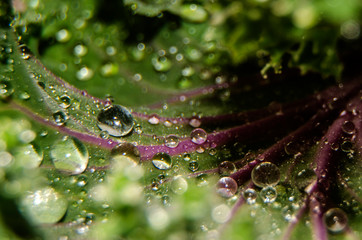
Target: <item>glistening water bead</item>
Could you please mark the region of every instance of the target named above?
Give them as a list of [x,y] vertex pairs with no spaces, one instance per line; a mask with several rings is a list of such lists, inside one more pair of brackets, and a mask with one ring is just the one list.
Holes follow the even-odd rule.
[[235,195],[236,191],[237,193],[238,186],[236,182],[233,178],[228,177],[224,177],[220,179],[217,184],[217,193],[221,196],[225,198],[229,198]]
[[346,214],[342,209],[338,208],[332,208],[325,212],[324,215],[324,221],[328,230],[334,233],[337,233],[343,231],[347,225],[348,221],[347,215]]
[[275,164],[268,162],[263,162],[257,166],[252,170],[251,177],[253,182],[256,186],[261,187],[273,186],[277,185],[280,179],[280,173],[279,169]]
[[172,160],[170,156],[166,153],[161,152],[156,154],[155,154],[152,159],[152,163],[157,169],[164,170],[170,169],[172,165]]
[[98,114],[97,118],[98,122],[98,126],[102,131],[106,131],[112,136],[119,137],[124,136],[131,132],[133,128],[134,124],[134,121],[132,116],[129,110],[126,108],[122,106],[118,105],[112,105],[105,108]]
[[190,135],[191,139],[191,141],[195,143],[196,144],[201,144],[205,143],[207,139],[207,135],[206,131],[201,128],[197,128],[193,130]]

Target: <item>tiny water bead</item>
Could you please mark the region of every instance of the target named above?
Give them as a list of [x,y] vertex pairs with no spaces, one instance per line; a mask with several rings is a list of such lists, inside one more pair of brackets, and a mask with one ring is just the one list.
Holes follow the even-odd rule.
[[86,168],[88,164],[89,157],[87,148],[78,140],[74,138],[69,137],[65,137],[53,146],[50,151],[50,155],[53,163],[56,169],[62,172],[73,174],[79,174],[83,172]]
[[17,147],[15,151],[14,156],[16,160],[17,165],[27,168],[32,169],[30,168],[35,168],[39,166],[43,159],[43,153],[32,145],[31,144],[27,144],[27,145]]
[[276,200],[277,194],[277,192],[275,188],[270,186],[266,186],[268,187],[264,187],[260,192],[260,196],[262,199],[264,203],[272,203]]
[[268,162],[263,162],[257,166],[252,170],[251,177],[253,182],[256,186],[261,187],[273,186],[277,185],[280,179],[280,173],[279,169],[275,164]]
[[201,128],[197,128],[193,130],[190,135],[191,139],[191,141],[195,143],[196,144],[200,144],[198,145],[205,143],[207,139],[207,134],[205,130]]
[[39,224],[52,224],[57,222],[63,217],[67,210],[68,206],[67,200],[63,196],[58,193],[52,188],[48,187],[43,188],[33,192],[28,193],[22,200],[21,205],[22,212],[27,216],[29,216],[31,220]]
[[65,113],[61,111],[56,111],[58,112],[53,113],[53,118],[55,123],[60,126],[64,125],[68,119],[68,117]]
[[5,80],[1,81],[0,82],[0,99],[5,99],[9,97],[13,94],[14,90],[12,87],[10,82],[8,81],[3,81]]
[[253,189],[251,188],[247,188],[249,189],[246,189],[243,193],[244,198],[248,204],[254,204],[256,201],[257,196],[257,192]]
[[117,161],[122,161],[127,160],[135,163],[137,165],[140,160],[140,153],[137,147],[131,143],[125,142],[117,145],[113,148],[111,152],[111,156],[112,160]]
[[168,135],[167,137],[166,135],[165,141],[165,145],[170,148],[176,148],[178,146],[179,142],[179,137],[175,135]]
[[132,131],[134,124],[134,122],[133,117],[128,109],[122,106],[118,105],[111,105],[101,110],[97,117],[98,122],[98,126],[102,131],[106,131],[112,136],[119,137],[124,136],[128,134]]
[[162,152],[155,154],[152,159],[152,164],[158,169],[163,170],[167,170],[171,168],[172,164],[172,160],[170,156],[166,153]]
[[346,227],[348,222],[348,218],[346,214],[342,209],[338,208],[332,208],[325,212],[324,215],[324,221],[328,230],[334,233],[342,232]]
[[228,177],[224,177],[220,179],[217,184],[217,193],[221,196],[225,198],[229,198],[235,195],[236,191],[237,193],[238,186],[236,182],[233,178]]
[[353,122],[349,121],[345,121],[342,126],[342,130],[346,133],[349,134],[353,134],[355,131],[355,126]]

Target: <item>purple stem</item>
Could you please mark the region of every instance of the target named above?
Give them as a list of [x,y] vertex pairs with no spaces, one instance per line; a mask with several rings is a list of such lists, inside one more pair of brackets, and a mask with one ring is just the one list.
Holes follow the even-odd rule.
[[111,149],[118,144],[120,143],[111,139],[104,139],[97,136],[87,134],[75,131],[64,126],[60,126],[34,113],[30,110],[29,109],[17,104],[13,102],[10,102],[11,106],[25,114],[36,121],[42,124],[53,128],[63,133],[74,137],[77,138],[82,141],[107,149]]
[[326,227],[323,220],[323,212],[322,207],[319,200],[317,200],[317,198],[312,195],[309,200],[309,208],[312,224],[313,236],[315,240],[328,240],[327,232]]

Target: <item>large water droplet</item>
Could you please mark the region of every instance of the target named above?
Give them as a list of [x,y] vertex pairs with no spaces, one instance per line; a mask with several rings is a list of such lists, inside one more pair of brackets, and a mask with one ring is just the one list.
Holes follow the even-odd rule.
[[170,148],[176,148],[178,145],[179,141],[179,137],[175,135],[168,135],[165,139],[165,145]]
[[238,186],[236,182],[233,178],[228,177],[224,177],[220,179],[217,184],[217,193],[221,196],[225,198],[229,198],[235,195],[236,191],[237,193]]
[[342,209],[338,208],[332,208],[325,212],[324,215],[324,220],[327,227],[330,232],[337,233],[343,231],[347,225],[348,221],[348,218],[346,214]]
[[79,174],[83,172],[86,168],[88,163],[88,151],[86,147],[78,140],[70,137],[66,137],[59,142],[54,145],[50,152],[51,157],[55,168],[63,172],[71,174]]
[[172,165],[172,160],[170,156],[166,153],[160,152],[162,153],[158,153],[153,156],[152,161],[153,164],[157,169],[164,170],[170,169]]
[[171,183],[171,188],[173,192],[179,195],[181,195],[186,192],[188,188],[188,184],[186,180],[182,177],[180,176],[176,176],[173,180],[172,185]]
[[224,223],[228,221],[230,217],[231,211],[230,207],[225,204],[221,204],[221,205],[216,206],[212,211],[211,215],[213,220],[218,223]]
[[191,135],[191,141],[197,144],[201,144],[205,143],[207,139],[207,135],[206,131],[200,128],[197,128],[192,131],[190,137]]
[[252,170],[251,177],[254,184],[259,187],[274,186],[279,183],[280,177],[280,173],[279,169],[275,164],[268,162],[263,162],[257,166]]
[[65,124],[68,118],[68,117],[65,113],[61,111],[56,111],[58,112],[53,113],[53,117],[56,124],[60,126]]
[[36,191],[31,192],[24,197],[21,202],[22,210],[25,214],[29,216],[31,220],[39,224],[50,224],[58,222],[64,215],[67,209],[67,201],[64,197],[57,193],[54,189],[49,187],[46,187]]
[[260,195],[264,202],[265,203],[273,203],[275,200],[277,196],[277,192],[275,188],[270,186],[266,186],[268,187],[265,187],[260,191]]
[[134,121],[132,116],[129,110],[126,108],[122,106],[118,105],[112,105],[105,108],[99,113],[97,118],[98,122],[98,126],[102,131],[106,131],[112,136],[118,137],[126,135],[132,131],[134,125]]
[[249,189],[246,189],[243,193],[244,198],[248,204],[254,204],[256,202],[257,194],[255,190],[251,188],[247,188]]
[[123,143],[121,143],[114,147],[111,152],[111,156],[114,161],[123,161],[125,160],[130,161],[136,164],[138,164],[138,163],[140,159],[140,153],[137,147],[131,143],[125,142]]

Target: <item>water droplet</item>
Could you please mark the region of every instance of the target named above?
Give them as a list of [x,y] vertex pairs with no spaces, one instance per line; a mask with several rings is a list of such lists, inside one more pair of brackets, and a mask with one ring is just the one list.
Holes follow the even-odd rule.
[[328,230],[334,233],[342,232],[345,228],[346,227],[348,222],[348,218],[346,214],[342,209],[338,208],[332,208],[325,212],[324,215],[324,220]]
[[98,114],[97,118],[98,122],[98,126],[102,131],[106,131],[112,136],[118,137],[127,135],[128,134],[132,131],[134,125],[134,121],[132,116],[129,110],[122,106],[118,105],[112,105],[105,108]]
[[265,203],[273,203],[275,200],[277,196],[277,192],[275,188],[270,186],[266,186],[268,187],[265,187],[260,191],[260,195],[264,202]]
[[244,198],[248,204],[254,204],[256,201],[257,197],[257,193],[254,189],[250,188],[249,188],[247,189],[243,192],[243,194]]
[[349,121],[345,121],[342,126],[342,130],[346,133],[349,134],[353,134],[355,131],[355,126],[353,122]]
[[153,125],[159,124],[159,122],[160,120],[158,115],[154,114],[148,119],[148,122]]
[[169,216],[167,212],[164,208],[156,207],[152,207],[148,210],[147,219],[149,224],[152,229],[160,231],[161,230],[165,229],[170,223],[170,221]]
[[87,67],[82,67],[78,72],[77,70],[76,76],[79,80],[84,81],[86,81],[92,78],[94,74],[93,70]]
[[88,151],[86,147],[78,140],[74,138],[69,137],[65,137],[59,142],[54,145],[51,150],[50,153],[55,168],[62,172],[73,174],[79,174],[83,172],[86,168],[88,163]]
[[118,64],[114,63],[108,63],[104,65],[103,65],[100,70],[100,71],[102,75],[102,76],[107,77],[113,76],[117,74],[119,70],[119,68]]
[[152,59],[152,63],[155,70],[161,72],[165,72],[169,70],[172,66],[172,64],[170,60],[165,56],[159,56],[161,57],[156,57]]
[[345,152],[352,152],[353,150],[353,146],[352,142],[348,141],[344,141],[341,145],[341,150]]
[[20,46],[19,44],[19,48],[21,55],[21,56],[24,60],[28,60],[31,56],[32,54],[30,50],[25,44],[21,44]]
[[112,160],[117,161],[123,161],[125,160],[130,161],[136,164],[138,164],[138,163],[140,159],[140,153],[137,147],[131,143],[125,142],[124,142],[117,145],[113,148],[111,152],[111,156]]
[[67,95],[63,95],[59,98],[60,102],[60,107],[64,108],[64,109],[68,108],[71,104],[71,98]]
[[87,47],[81,44],[79,44],[75,46],[73,51],[74,53],[74,55],[78,56],[76,57],[81,57],[86,55],[88,51]]
[[304,191],[304,189],[312,183],[316,177],[316,176],[315,172],[311,169],[302,169],[294,178],[294,183],[297,187],[299,190]]
[[152,161],[153,164],[157,169],[164,170],[170,169],[172,165],[172,160],[170,156],[166,153],[160,152],[162,153],[158,153],[153,156]]
[[13,156],[8,152],[2,151],[0,153],[0,167],[5,167],[9,165],[13,160]]
[[53,113],[53,117],[56,124],[60,126],[65,124],[68,118],[68,117],[65,113],[61,111],[56,111],[58,112]]
[[56,192],[53,188],[46,187],[39,190],[29,193],[22,199],[21,204],[22,210],[25,214],[30,216],[32,220],[39,224],[50,224],[58,222],[64,215],[66,211],[68,206],[67,201],[63,196]]
[[195,171],[197,171],[199,167],[199,165],[197,161],[191,161],[189,164],[189,169],[194,172]]
[[280,179],[280,173],[279,169],[275,164],[268,162],[263,162],[257,166],[252,170],[251,177],[254,184],[259,187],[273,186],[277,185]]
[[236,169],[235,164],[229,161],[225,161],[219,164],[219,174],[223,176],[227,176],[233,173]]
[[179,176],[175,176],[173,180],[171,186],[172,191],[177,194],[180,195],[184,194],[187,190],[188,188],[188,184],[186,180],[183,177]]
[[211,216],[212,214],[212,219],[216,222],[221,224],[226,222],[229,220],[231,211],[230,207],[225,204],[223,204],[216,206],[212,211]]
[[236,182],[233,178],[228,177],[224,177],[220,179],[217,184],[217,193],[221,196],[225,198],[229,198],[235,195],[236,191],[237,193],[238,186]]
[[7,81],[0,81],[0,99],[6,99],[12,95],[14,91],[12,87],[11,88],[11,84]]
[[179,89],[187,89],[192,87],[192,82],[190,78],[185,77],[181,77],[177,84]]
[[176,148],[178,145],[179,141],[179,137],[175,135],[168,135],[165,139],[165,145],[170,148]]
[[190,137],[191,135],[191,141],[197,144],[201,144],[205,143],[207,139],[207,135],[206,131],[200,128],[197,128],[192,131]]
[[185,4],[181,6],[180,13],[181,17],[189,21],[199,23],[206,21],[208,17],[208,13],[207,12],[202,6],[195,4]]
[[192,118],[189,122],[189,125],[195,128],[199,127],[201,124],[201,123],[200,119],[196,118]]
[[56,33],[56,39],[60,42],[67,42],[70,38],[71,37],[69,31],[66,29],[62,29]]
[[184,161],[190,161],[191,159],[191,158],[190,154],[184,154],[184,158],[183,156]]

